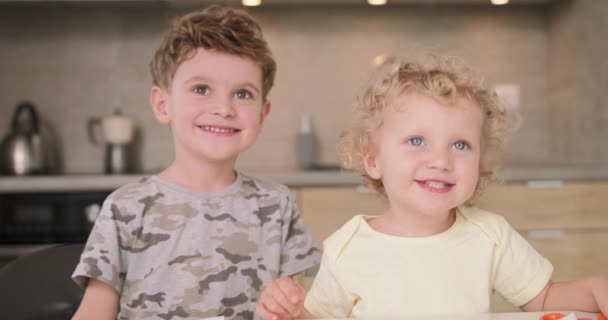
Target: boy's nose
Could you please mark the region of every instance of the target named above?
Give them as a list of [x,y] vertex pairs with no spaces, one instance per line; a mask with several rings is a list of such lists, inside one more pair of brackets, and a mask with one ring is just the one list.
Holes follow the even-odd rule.
[[227,118],[235,116],[236,113],[235,108],[232,102],[233,101],[225,100],[220,100],[222,101],[217,101],[213,103],[212,108],[212,113],[221,117],[223,117]]

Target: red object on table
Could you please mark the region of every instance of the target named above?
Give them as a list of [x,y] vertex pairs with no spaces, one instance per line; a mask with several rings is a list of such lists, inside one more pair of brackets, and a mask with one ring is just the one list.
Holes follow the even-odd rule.
[[[565,315],[561,313],[548,313],[550,314],[545,314],[541,316],[539,320],[557,320],[565,317]],[[598,316],[597,320],[608,320],[603,314],[599,313],[598,312]],[[576,320],[592,320],[594,319],[586,318],[579,318]]]
[[540,320],[555,320],[560,319],[564,317],[565,317],[565,315],[561,313],[547,313],[549,314],[545,314],[540,317]]

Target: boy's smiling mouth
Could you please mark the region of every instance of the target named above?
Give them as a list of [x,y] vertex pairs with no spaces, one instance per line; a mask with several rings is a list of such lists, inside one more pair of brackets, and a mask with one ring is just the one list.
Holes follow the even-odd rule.
[[439,193],[445,193],[450,191],[455,184],[442,181],[434,180],[415,180],[415,181],[419,186],[428,191]]
[[217,134],[229,135],[237,133],[241,131],[242,130],[234,128],[221,126],[203,125],[201,125],[197,127],[199,128],[206,132],[209,132]]

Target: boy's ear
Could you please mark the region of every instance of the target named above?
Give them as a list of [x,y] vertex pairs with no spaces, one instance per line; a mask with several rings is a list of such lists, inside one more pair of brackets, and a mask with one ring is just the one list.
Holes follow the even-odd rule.
[[364,159],[363,158],[364,166],[365,170],[368,176],[374,179],[381,179],[382,177],[381,169],[373,152],[368,152]]
[[263,103],[262,108],[260,115],[260,126],[262,126],[266,118],[270,111],[271,107],[271,102],[268,100],[267,100]]
[[150,103],[152,107],[154,113],[158,121],[163,124],[169,124],[171,117],[167,103],[168,94],[167,94],[166,90],[158,86],[153,86],[150,93]]

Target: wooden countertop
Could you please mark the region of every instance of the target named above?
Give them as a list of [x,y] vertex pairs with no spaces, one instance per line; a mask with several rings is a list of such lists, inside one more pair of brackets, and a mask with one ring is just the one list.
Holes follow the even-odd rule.
[[[121,175],[99,175],[80,174],[76,175],[44,176],[0,177],[0,192],[18,192],[73,191],[98,191],[113,190],[127,183],[135,181],[148,175],[143,174]],[[357,185],[362,183],[361,178],[354,174],[344,171],[295,171],[291,172],[244,172],[248,175],[271,181],[275,181],[292,187],[305,186]]]

